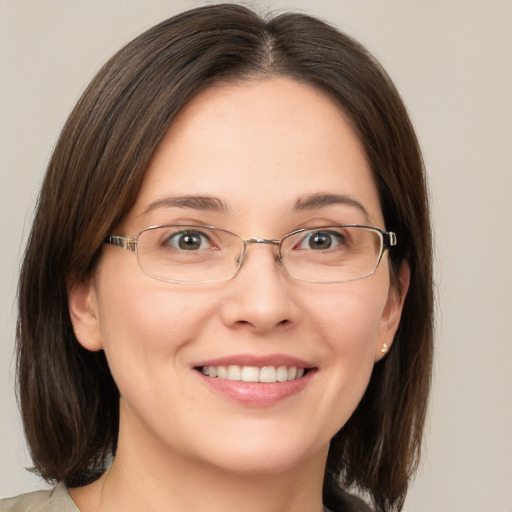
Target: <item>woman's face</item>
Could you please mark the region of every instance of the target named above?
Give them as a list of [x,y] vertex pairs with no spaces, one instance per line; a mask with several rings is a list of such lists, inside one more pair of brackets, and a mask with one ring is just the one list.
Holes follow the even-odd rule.
[[[119,452],[154,464],[156,460],[199,462],[219,469],[244,473],[277,472],[305,464],[324,465],[330,439],[350,417],[365,391],[374,364],[382,355],[383,344],[391,345],[402,306],[390,284],[387,254],[372,277],[347,283],[317,284],[294,280],[277,264],[272,245],[251,245],[238,276],[225,282],[205,284],[172,284],[153,279],[140,270],[134,253],[106,245],[92,280],[70,290],[70,308],[77,337],[88,350],[104,349],[121,395]],[[181,223],[212,225],[235,232],[243,238],[278,239],[298,228],[347,223],[385,227],[376,187],[361,144],[342,113],[327,96],[315,89],[285,77],[214,86],[199,95],[183,110],[160,145],[148,169],[134,207],[113,234],[133,236],[150,225]],[[306,368],[305,377],[287,382],[249,383],[207,376],[199,370],[204,366],[275,367]]]

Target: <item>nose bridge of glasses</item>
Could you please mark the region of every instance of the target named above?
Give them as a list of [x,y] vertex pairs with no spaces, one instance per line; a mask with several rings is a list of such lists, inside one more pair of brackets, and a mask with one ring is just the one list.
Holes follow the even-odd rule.
[[276,261],[281,259],[280,253],[281,245],[281,240],[272,239],[256,238],[252,238],[244,241],[246,247],[259,244],[270,245],[274,248],[274,250]]
[[246,248],[251,245],[263,244],[267,245],[271,245],[274,249],[274,256],[275,260],[279,262],[281,260],[280,253],[281,240],[258,238],[252,238],[247,240],[243,240],[244,244],[244,250],[242,256],[238,261],[240,268],[245,261],[246,253]]
[[281,244],[281,240],[269,239],[257,238],[253,238],[251,239],[245,240],[246,245],[259,244],[266,244],[271,245],[278,246]]

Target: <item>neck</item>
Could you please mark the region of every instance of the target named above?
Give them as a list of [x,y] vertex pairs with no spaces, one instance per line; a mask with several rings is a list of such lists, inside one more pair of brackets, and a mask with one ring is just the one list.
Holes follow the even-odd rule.
[[271,473],[248,473],[242,474],[225,470],[197,461],[191,461],[175,455],[166,461],[165,467],[139,458],[136,462],[121,451],[118,455],[102,486],[101,512],[127,512],[144,510],[148,512],[175,511],[183,511],[198,512],[207,510],[211,512],[241,511],[246,512],[322,512],[322,489],[324,464],[316,464],[311,467],[302,466]]
[[144,444],[143,440],[131,441],[132,436],[124,436],[121,430],[116,458],[109,470],[96,482],[83,488],[71,489],[71,495],[82,512],[139,512],[143,510],[147,512],[202,512],[206,510],[210,512],[322,512],[322,490],[326,453],[312,457],[299,463],[275,469],[254,471],[237,471],[180,454],[163,450],[161,446]]
[[[206,510],[210,512],[322,512],[322,489],[328,446],[321,446],[313,454],[304,454],[300,457],[286,453],[282,456],[278,454],[279,446],[275,447],[274,455],[267,444],[268,457],[259,457],[258,467],[247,463],[254,450],[246,454],[238,447],[224,457],[199,454],[178,444],[172,448],[138,421],[127,421],[122,414],[116,457],[111,467],[99,480],[88,486],[71,490],[71,495],[82,512],[163,512],[202,512]],[[217,462],[216,457],[224,459]]]

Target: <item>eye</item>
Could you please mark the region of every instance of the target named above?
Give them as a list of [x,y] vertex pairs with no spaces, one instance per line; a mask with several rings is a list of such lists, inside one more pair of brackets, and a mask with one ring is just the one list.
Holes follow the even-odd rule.
[[334,248],[343,243],[344,239],[343,235],[341,233],[333,231],[315,231],[307,234],[296,247],[296,249],[307,250],[309,249],[317,251],[323,251]]
[[194,230],[187,230],[170,234],[165,241],[165,245],[169,246],[172,248],[187,251],[193,251],[211,249],[212,245],[211,241],[208,235],[203,232]]

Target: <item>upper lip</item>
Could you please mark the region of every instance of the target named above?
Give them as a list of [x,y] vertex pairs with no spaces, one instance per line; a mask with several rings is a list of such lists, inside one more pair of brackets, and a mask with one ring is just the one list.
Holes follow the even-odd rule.
[[193,365],[194,367],[213,366],[227,366],[231,365],[263,367],[273,366],[277,367],[282,366],[304,368],[310,368],[315,367],[311,363],[293,356],[281,354],[255,355],[251,354],[240,354],[236,355],[232,355],[201,361]]

